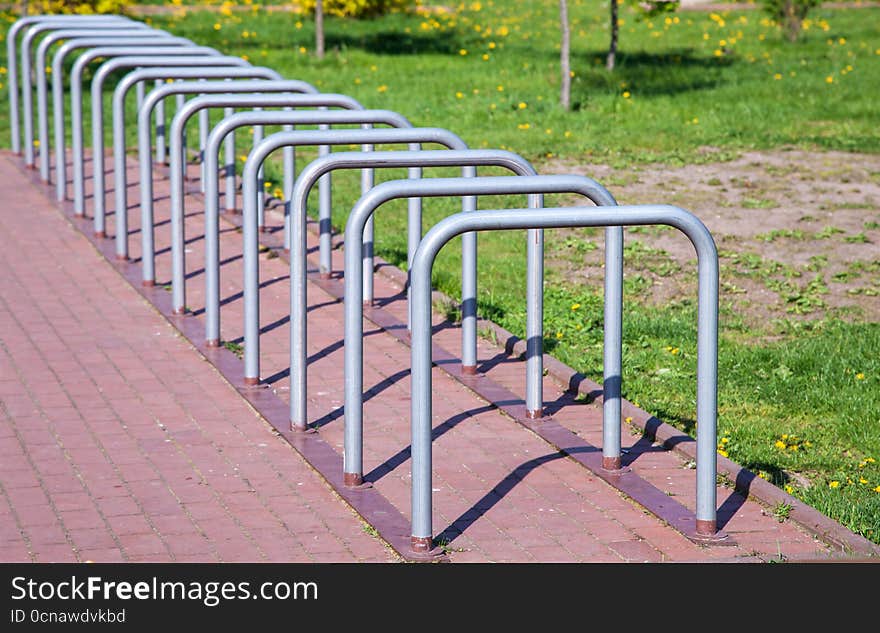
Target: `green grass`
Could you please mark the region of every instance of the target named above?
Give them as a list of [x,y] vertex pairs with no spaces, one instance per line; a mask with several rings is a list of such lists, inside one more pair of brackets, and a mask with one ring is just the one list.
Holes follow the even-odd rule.
[[[681,12],[669,20],[640,21],[624,6],[618,70],[609,74],[602,65],[608,37],[604,3],[572,2],[573,111],[558,108],[557,2],[524,1],[512,13],[508,3],[483,1],[480,9],[427,16],[397,14],[365,22],[327,19],[328,56],[322,62],[313,58],[313,24],[297,15],[256,10],[230,15],[190,11],[186,15],[152,17],[153,25],[312,83],[323,91],[354,95],[365,107],[389,109],[405,114],[414,125],[443,127],[458,133],[471,147],[506,148],[525,156],[546,173],[549,159],[605,161],[620,169],[615,178],[626,179],[628,167],[653,162],[683,164],[730,159],[745,150],[787,147],[880,152],[880,111],[875,107],[880,78],[879,8],[816,11],[802,41],[790,45],[759,11],[721,13]],[[722,253],[722,278],[732,294],[738,277],[756,279],[787,297],[786,311],[770,322],[750,325],[728,303],[722,305],[719,368],[719,451],[877,543],[880,537],[880,324],[838,319],[806,320],[823,305],[828,284],[874,279],[852,291],[876,295],[877,262],[861,262],[836,278],[822,274],[826,262],[815,260],[802,270],[745,253]],[[641,293],[651,285],[649,275],[693,278],[696,271],[639,242],[636,230],[628,240],[624,333],[624,396],[658,417],[691,433],[695,432],[695,305],[692,297],[680,297],[647,310]],[[576,286],[548,271],[545,324],[547,351],[596,380],[602,376],[602,300],[597,287]],[[521,336],[525,329],[525,242],[521,235],[493,233],[480,235],[480,313]],[[405,202],[386,204],[377,215],[377,253],[405,268]],[[453,296],[460,294],[460,251],[456,242],[442,251],[433,275],[436,287]],[[338,172],[334,177],[334,225],[344,227],[346,211],[358,196],[359,174]],[[591,254],[600,230],[556,242],[548,231],[548,247],[582,260]],[[830,225],[815,235],[793,230],[767,232],[763,239],[837,239],[860,242],[864,233],[844,238]],[[425,201],[425,227],[458,209],[456,200]],[[481,198],[480,208],[525,204],[522,197]],[[6,90],[0,103],[0,143],[9,146]],[[272,189],[280,178],[276,162],[266,168]],[[403,177],[400,169],[377,173],[377,181]],[[756,197],[745,206],[770,209],[774,202]],[[548,196],[547,204],[572,203],[572,197]],[[305,148],[297,153],[302,165],[316,154]],[[875,217],[866,219],[865,231],[877,229]],[[427,175],[454,174],[452,170],[427,170]],[[129,148],[134,148],[134,128],[129,126]]]

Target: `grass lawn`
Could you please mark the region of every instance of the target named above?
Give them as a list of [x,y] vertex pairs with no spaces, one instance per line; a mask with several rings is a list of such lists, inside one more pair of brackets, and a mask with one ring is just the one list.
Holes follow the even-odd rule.
[[[313,23],[298,14],[249,7],[244,11],[201,11],[196,7],[150,18],[155,26],[314,84],[323,91],[350,94],[368,108],[390,109],[404,114],[416,126],[444,127],[457,133],[472,147],[511,149],[532,161],[540,172],[549,173],[549,165],[603,162],[617,169],[622,179],[634,167],[689,165],[730,160],[743,151],[782,148],[880,153],[880,38],[880,8],[814,10],[802,40],[792,45],[760,11],[682,12],[646,21],[622,6],[618,68],[612,73],[603,68],[608,36],[606,3],[570,1],[572,25],[573,111],[558,107],[558,21],[556,0],[508,2],[463,2],[453,10],[391,15],[370,21],[327,19],[327,58],[315,60]],[[719,370],[719,450],[859,533],[880,544],[880,324],[857,311],[821,310],[822,284],[800,285],[794,308],[764,322],[753,322],[736,311],[733,294],[723,292]],[[670,424],[694,432],[695,302],[688,296],[649,305],[643,276],[627,274],[624,332],[624,396]],[[575,284],[549,270],[545,302],[546,349],[576,369],[601,381],[601,289]],[[480,312],[521,336],[524,331],[525,244],[519,234],[480,235]],[[737,275],[755,275],[777,292],[793,292],[789,283],[808,271],[790,266],[772,270],[772,261],[740,262],[735,254],[722,257],[722,287],[730,288]],[[405,268],[405,204],[388,204],[377,218],[377,253]],[[358,193],[358,174],[334,176],[334,224],[339,228]],[[445,249],[434,272],[437,287],[455,297],[459,291],[459,260],[455,246]],[[456,210],[456,200],[425,202],[425,226]],[[866,292],[880,291],[880,254],[858,272],[869,280]],[[638,232],[629,232],[626,262],[657,261],[638,247]],[[865,241],[879,240],[877,205],[865,209]],[[602,232],[585,232],[573,249],[595,249]],[[523,198],[481,199],[481,208],[524,204]],[[5,94],[0,109],[0,141],[9,146]],[[690,267],[671,268],[665,274],[694,276]],[[548,234],[548,250],[560,247],[554,239],[571,239]],[[277,165],[269,166],[269,179],[278,182]],[[403,177],[393,169],[376,180]],[[304,150],[298,154],[304,162],[315,154]],[[548,197],[548,205],[572,200]]]

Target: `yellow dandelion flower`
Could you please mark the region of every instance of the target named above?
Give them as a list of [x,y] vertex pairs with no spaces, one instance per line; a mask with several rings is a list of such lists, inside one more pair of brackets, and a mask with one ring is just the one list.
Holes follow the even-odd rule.
[[530,129],[530,124],[528,123],[524,123],[522,124],[518,124],[518,126],[517,126],[519,130],[526,130]]
[[728,457],[729,456],[727,451],[720,449],[717,450],[718,454],[724,457]]
[[628,99],[631,97],[631,93],[628,91],[624,91],[622,94],[622,95],[624,99]]
[[215,23],[213,26],[214,30],[218,30],[219,31],[222,27],[223,26],[219,23]]
[[527,108],[527,104],[524,102],[519,102],[517,107],[521,110]]
[[301,54],[305,54],[307,51],[306,47],[302,46],[300,46],[299,51]]
[[855,377],[858,380],[864,380],[865,378],[865,374],[861,372],[860,372],[856,374]]
[[561,339],[563,336],[563,332],[561,331],[557,331],[555,335],[556,340],[557,339]]
[[868,480],[863,477],[860,477],[859,482],[862,484],[867,484],[868,482]]
[[829,487],[835,489],[839,487],[840,486],[840,482],[836,480],[829,482]]
[[873,489],[873,490],[878,493],[880,493],[880,484]]
[[794,488],[789,484],[786,484],[784,489],[788,494],[792,494],[794,492]]
[[572,134],[571,131],[567,130],[564,133],[564,137],[567,138],[571,137]]
[[[580,303],[575,303],[571,305],[571,310],[573,310],[573,311],[578,309],[582,306],[581,305]],[[549,130],[548,131],[549,133]]]
[[383,93],[387,91],[388,87],[388,86],[383,84],[378,87],[377,90],[379,93]]
[[722,56],[723,52],[719,49],[717,49],[713,52],[714,56],[718,57]]
[[362,82],[362,80],[358,77],[354,79],[354,83],[357,85],[361,84]]
[[720,441],[721,441],[722,444],[726,444],[729,443],[729,438],[727,437],[722,437]]
[[830,75],[825,78],[826,83],[831,84],[834,82],[834,77]]
[[490,58],[489,54],[488,53],[484,53],[482,56],[482,60],[484,61],[488,61]]
[[846,38],[842,37],[840,37],[838,41],[839,44],[841,45],[845,45],[847,41],[846,42]]
[[[496,48],[496,44],[494,41],[490,41],[488,44],[488,48],[491,50]],[[878,54],[880,54],[880,49],[878,49]]]
[[632,423],[633,419],[633,418],[628,416],[628,417],[625,418],[625,422],[629,424],[630,423]]
[[871,457],[868,457],[864,460],[868,463],[875,463],[875,459]]
[[786,443],[781,440],[777,440],[774,444],[774,446],[782,450],[786,449]]
[[465,49],[461,49],[460,48],[459,53],[460,56],[464,56],[468,55],[468,51]]
[[459,91],[455,93],[455,97],[458,99],[460,99],[464,96],[462,92]]
[[497,91],[502,92],[504,91],[504,86],[502,85],[498,85],[497,87]]
[[544,130],[547,135],[551,135],[552,133],[552,129],[548,128]]
[[773,78],[775,79],[773,80],[780,80],[782,79],[782,75],[780,73],[776,73]]

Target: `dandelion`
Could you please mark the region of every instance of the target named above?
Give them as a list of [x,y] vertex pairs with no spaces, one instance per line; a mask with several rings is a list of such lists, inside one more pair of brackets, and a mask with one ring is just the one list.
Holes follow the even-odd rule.
[[461,49],[460,48],[459,53],[460,56],[464,56],[468,55],[468,51],[465,49]]
[[357,76],[354,80],[354,82],[357,86],[358,85],[362,83],[362,80],[358,77]]
[[563,336],[563,332],[561,331],[557,331],[555,335],[556,340],[557,339],[561,339]]
[[718,454],[724,457],[728,457],[729,456],[728,452],[722,449],[718,449]]
[[488,61],[490,57],[488,53],[484,53],[482,56],[482,60],[484,61]]
[[780,73],[776,73],[775,75],[774,73],[774,80],[780,80],[782,79],[782,75]]
[[863,477],[860,477],[859,482],[862,484],[867,484],[868,482],[868,480]]
[[213,26],[214,30],[215,30],[219,31],[222,27],[223,26],[219,23],[215,23]]
[[840,486],[840,482],[836,480],[834,480],[829,482],[829,487],[835,489],[839,487]]
[[567,130],[564,133],[564,137],[567,138],[571,137],[572,134],[571,131]]
[[786,484],[785,487],[785,491],[789,494],[793,494],[794,490],[793,486],[789,485],[791,484]]
[[880,493],[880,484],[873,489],[874,491],[875,492]]
[[844,45],[846,44],[846,40],[844,37],[840,37],[838,41],[838,42],[840,45]]
[[865,374],[861,372],[860,372],[856,374],[855,377],[858,380],[864,380],[865,378]]
[[830,75],[825,78],[826,83],[831,84],[834,82],[834,77]]
[[729,438],[727,437],[722,437],[720,441],[721,441],[722,444],[726,444],[729,443]]
[[462,99],[464,95],[463,94],[461,91],[455,93],[455,97],[458,99]]
[[548,128],[544,130],[547,135],[551,135],[552,133],[552,129]]
[[[488,44],[488,48],[491,50],[496,48],[496,44],[494,41],[490,41]],[[878,49],[878,54],[880,54],[880,49]]]
[[699,119],[698,117],[694,117],[691,122],[693,124],[699,124]]
[[717,49],[713,52],[714,56],[718,57],[722,56],[723,52],[719,49]]
[[504,86],[502,85],[498,85],[497,87],[497,91],[502,92],[504,91]]
[[[571,305],[571,310],[573,311],[578,310],[581,306],[581,304],[579,303],[575,303]],[[550,130],[547,131],[550,132]]]
[[383,93],[387,91],[388,87],[388,86],[383,84],[378,87],[377,90],[379,93]]
[[517,108],[521,110],[522,110],[527,108],[527,104],[524,102],[519,102]]
[[629,91],[625,91],[621,94],[624,99],[628,99],[631,97],[631,93]]
[[300,46],[299,51],[301,54],[305,54],[307,51],[306,47],[302,46]]
[[530,128],[530,124],[528,123],[524,123],[522,124],[518,124],[518,126],[517,126],[519,130],[527,130]]
[[280,200],[283,194],[280,188],[275,188],[273,192],[273,197]]
[[633,419],[633,418],[628,416],[628,417],[625,418],[625,422],[628,424],[632,423]]
[[781,450],[785,450],[786,446],[785,442],[781,440],[777,440],[774,445],[776,447],[780,449]]

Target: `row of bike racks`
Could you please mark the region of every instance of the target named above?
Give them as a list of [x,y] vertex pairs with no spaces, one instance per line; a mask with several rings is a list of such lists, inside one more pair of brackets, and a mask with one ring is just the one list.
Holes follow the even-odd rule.
[[[621,474],[621,426],[623,226],[666,224],[684,233],[696,248],[698,263],[698,317],[696,521],[692,535],[705,543],[723,538],[716,526],[716,469],[718,262],[714,241],[703,223],[688,211],[665,205],[620,206],[602,184],[583,176],[539,175],[527,160],[507,150],[471,150],[453,131],[415,126],[397,112],[367,109],[348,95],[324,94],[304,81],[284,79],[279,73],[121,16],[28,16],[15,21],[7,35],[11,147],[34,170],[37,150],[41,180],[50,182],[47,61],[52,46],[58,45],[51,64],[57,200],[67,199],[64,69],[67,58],[80,50],[70,72],[69,89],[74,213],[85,215],[83,124],[83,76],[91,63],[103,60],[90,81],[95,235],[105,238],[104,123],[103,88],[118,69],[128,71],[112,90],[112,122],[116,258],[128,260],[125,104],[132,87],[136,89],[143,285],[155,285],[153,198],[153,127],[155,123],[155,161],[164,163],[168,152],[171,193],[172,304],[174,313],[185,314],[184,183],[186,176],[186,123],[199,114],[200,183],[205,202],[206,345],[220,346],[219,246],[220,176],[224,176],[227,211],[235,207],[235,131],[242,126],[254,128],[254,140],[242,171],[242,251],[244,267],[244,384],[260,383],[259,233],[264,226],[263,164],[274,151],[283,149],[284,245],[290,256],[290,418],[292,430],[307,431],[306,210],[309,192],[318,184],[319,272],[324,279],[331,275],[331,172],[344,169],[361,169],[361,198],[350,212],[344,232],[345,386],[343,477],[345,486],[363,486],[363,308],[373,300],[373,215],[379,207],[390,200],[407,198],[408,323],[411,339],[412,520],[411,545],[414,554],[428,553],[433,545],[431,475],[431,270],[438,251],[455,236],[462,237],[462,374],[477,373],[477,231],[524,229],[527,233],[526,416],[543,417],[543,229],[571,227],[605,227],[605,275],[602,468],[609,474]],[[431,227],[423,237],[422,198],[461,197],[462,210]],[[527,194],[527,209],[477,210],[477,196]],[[544,209],[543,194],[572,192],[596,205]],[[295,147],[318,146],[318,157],[296,175]],[[373,171],[379,168],[407,168],[407,178],[375,185]],[[423,178],[423,168],[460,167],[461,178]],[[512,176],[477,176],[478,167],[504,167]],[[169,128],[165,124],[165,101],[174,96],[177,108]],[[222,107],[224,118],[210,129],[209,109]],[[381,144],[407,144],[409,151],[375,151]],[[330,152],[333,145],[361,145],[361,151]],[[283,126],[283,131],[263,137],[263,126]],[[334,125],[361,125],[361,129],[330,129]],[[425,144],[440,145],[446,149],[422,149]],[[225,142],[223,166],[217,155]]]

